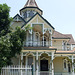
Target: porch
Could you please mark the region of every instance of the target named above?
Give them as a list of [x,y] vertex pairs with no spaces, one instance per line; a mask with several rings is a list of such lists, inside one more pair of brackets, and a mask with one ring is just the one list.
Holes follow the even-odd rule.
[[60,53],[60,55],[55,54],[55,50],[42,50],[44,51],[40,50],[31,50],[27,51],[29,50],[25,50],[23,51],[22,52],[20,57],[21,61],[20,59],[20,64],[17,66],[18,65],[14,66],[9,66],[3,67],[1,71],[1,75],[74,75],[74,71],[75,67],[73,63],[74,63],[74,56],[70,54],[71,55],[66,56],[68,55],[63,55],[62,57]]

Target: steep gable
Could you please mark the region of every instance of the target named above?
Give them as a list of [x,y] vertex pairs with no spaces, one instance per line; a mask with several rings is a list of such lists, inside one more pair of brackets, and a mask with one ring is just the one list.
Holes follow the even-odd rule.
[[20,27],[26,23],[24,19],[18,14],[14,16],[13,19],[13,20],[10,25],[12,26],[10,27],[14,30],[12,30],[13,32],[18,25]]
[[21,21],[25,23],[26,23],[24,19],[18,14],[13,17],[13,21],[17,22],[21,22]]
[[[35,15],[26,22],[27,23],[20,28],[22,28],[27,24],[32,23],[30,22],[37,23],[38,20],[38,23],[43,23],[52,28],[53,29],[55,29],[49,22],[38,13],[35,14]],[[35,22],[35,20],[36,20],[36,21]]]

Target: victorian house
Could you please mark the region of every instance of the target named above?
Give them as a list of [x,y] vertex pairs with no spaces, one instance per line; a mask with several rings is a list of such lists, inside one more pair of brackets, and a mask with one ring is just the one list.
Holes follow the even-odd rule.
[[[55,30],[55,28],[41,15],[43,15],[43,11],[39,8],[35,0],[28,0],[27,2],[21,10],[20,8],[20,15],[18,14],[14,16],[13,21],[11,24],[11,26],[14,30],[16,26],[20,26],[23,30],[27,25],[29,25],[33,28],[25,33],[27,33],[26,36],[26,40],[24,42],[23,48],[21,54],[22,55],[18,55],[17,58],[12,58],[13,65],[19,65],[27,67],[33,65],[33,69],[33,73],[29,73],[28,68],[24,70],[22,67],[21,72],[21,74],[20,74],[20,70],[19,68],[19,72],[14,75],[32,75],[32,74],[35,75],[74,75],[74,72],[75,68],[74,70],[75,56],[75,51],[74,46],[75,48],[75,42],[71,34],[63,34]],[[18,66],[17,68],[16,72],[18,70]],[[10,74],[13,75],[13,73]],[[31,68],[32,68],[32,67],[28,67]]]

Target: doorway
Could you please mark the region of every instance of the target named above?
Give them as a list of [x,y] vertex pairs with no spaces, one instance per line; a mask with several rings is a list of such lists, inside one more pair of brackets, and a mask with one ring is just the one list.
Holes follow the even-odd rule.
[[48,60],[41,60],[40,63],[40,70],[43,71],[48,71]]
[[68,65],[68,72],[70,73],[71,72],[70,63]]

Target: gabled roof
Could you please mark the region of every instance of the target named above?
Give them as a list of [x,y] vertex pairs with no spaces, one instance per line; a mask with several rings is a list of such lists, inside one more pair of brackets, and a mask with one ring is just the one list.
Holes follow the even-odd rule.
[[19,19],[20,17],[25,24],[27,22],[18,14],[17,14],[12,18],[15,19],[18,15]]
[[55,31],[54,32],[54,33],[52,37],[54,39],[69,39],[71,38],[59,32]]
[[24,7],[38,7],[38,6],[35,0],[28,0]]
[[75,44],[75,42],[73,38],[72,34],[65,34],[66,36],[71,38],[68,42],[68,44]]
[[49,22],[38,13],[37,13],[27,21],[21,28],[22,28],[30,21],[38,14],[44,21],[54,29],[55,29]]

